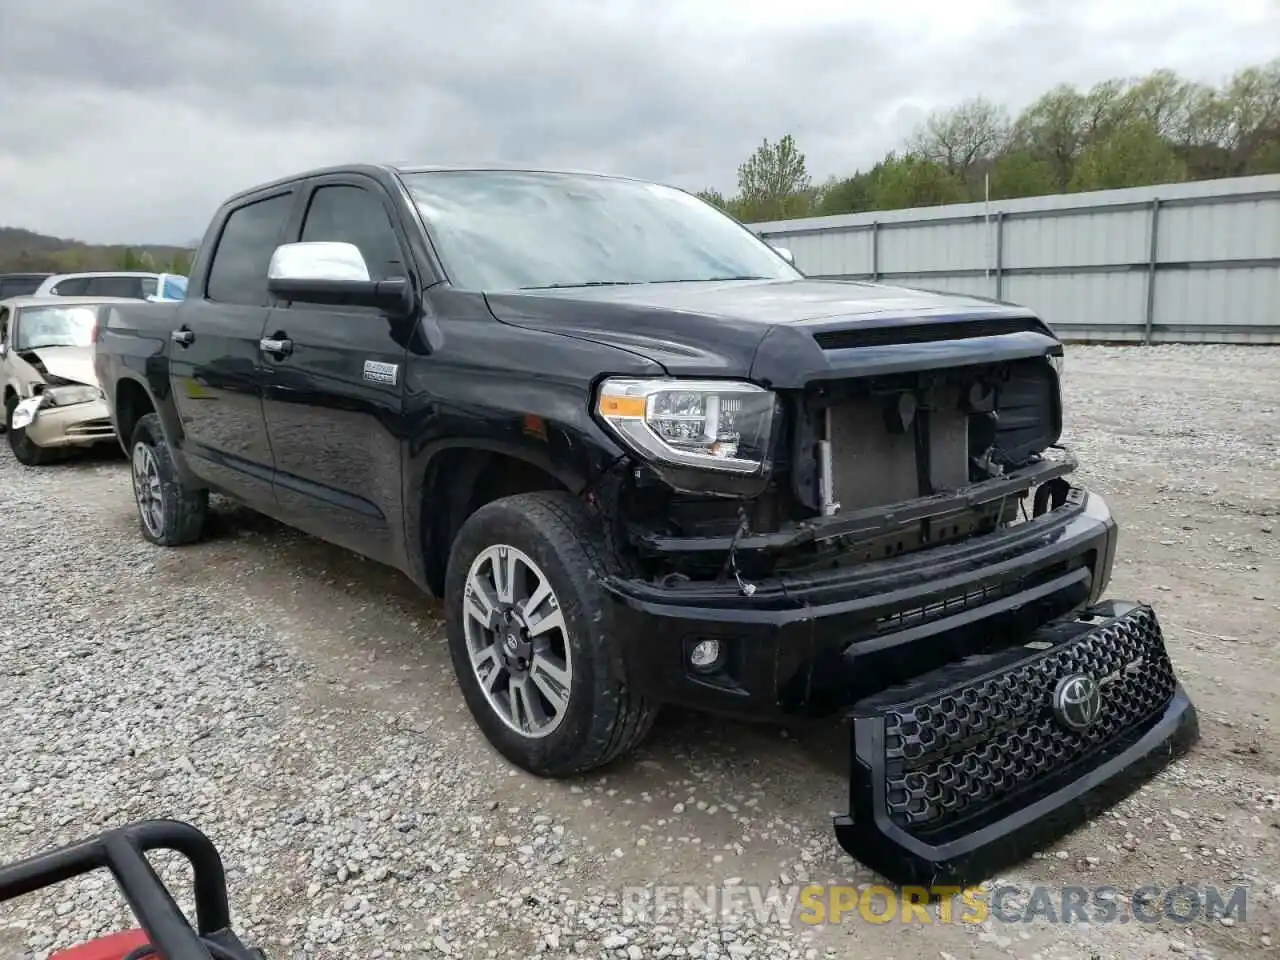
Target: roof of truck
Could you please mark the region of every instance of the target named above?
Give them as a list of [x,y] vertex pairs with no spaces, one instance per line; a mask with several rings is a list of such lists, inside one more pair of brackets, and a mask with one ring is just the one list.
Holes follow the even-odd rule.
[[400,175],[433,172],[514,172],[549,173],[631,180],[638,178],[595,171],[552,167],[543,165],[488,161],[472,163],[437,164],[388,163],[357,163],[327,166],[299,172],[249,187],[229,196],[224,203],[232,202],[246,196],[276,187],[282,187],[304,179],[339,174],[363,174],[374,178],[395,177]]

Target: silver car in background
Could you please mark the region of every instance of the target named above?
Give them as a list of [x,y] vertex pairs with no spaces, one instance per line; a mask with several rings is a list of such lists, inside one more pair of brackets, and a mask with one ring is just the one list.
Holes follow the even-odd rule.
[[4,423],[11,451],[21,463],[32,466],[53,462],[73,450],[115,440],[115,432],[93,366],[93,353],[101,307],[129,301],[123,298],[41,296],[0,299],[0,375],[5,411]]
[[185,299],[188,278],[179,274],[135,271],[101,271],[50,275],[32,292],[31,296],[78,296],[138,299],[154,301],[175,301]]

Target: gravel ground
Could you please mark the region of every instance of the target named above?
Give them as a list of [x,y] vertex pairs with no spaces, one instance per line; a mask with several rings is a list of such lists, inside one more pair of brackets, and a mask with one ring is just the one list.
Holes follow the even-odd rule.
[[[227,504],[218,504],[216,535],[191,549],[157,550],[138,536],[124,460],[104,455],[31,471],[0,455],[0,704],[4,704],[4,774],[0,778],[0,861],[18,858],[129,820],[163,816],[189,819],[212,836],[228,865],[236,928],[274,957],[506,956],[763,958],[814,957],[1247,957],[1268,955],[1280,921],[1280,761],[1276,618],[1280,600],[1280,350],[1216,347],[1076,348],[1068,348],[1068,438],[1085,462],[1084,479],[1109,498],[1124,527],[1112,594],[1156,603],[1177,665],[1202,713],[1203,739],[1194,752],[1122,804],[1001,878],[1000,883],[1168,888],[1180,882],[1249,887],[1247,920],[1144,924],[871,924],[855,918],[820,926],[682,915],[659,925],[631,922],[618,905],[624,887],[635,884],[863,882],[869,879],[838,849],[827,823],[845,794],[840,731],[805,735],[670,712],[638,754],[604,774],[564,783],[541,782],[505,765],[475,731],[452,681],[435,607],[399,575]],[[127,914],[109,881],[100,875],[0,907],[0,953],[31,958],[125,925]],[[183,872],[161,857],[164,873],[184,883]]]

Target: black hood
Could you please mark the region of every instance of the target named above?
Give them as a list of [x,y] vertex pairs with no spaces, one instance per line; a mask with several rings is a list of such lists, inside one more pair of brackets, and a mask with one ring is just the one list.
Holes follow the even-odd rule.
[[[699,282],[563,288],[487,295],[491,311],[502,322],[628,349],[661,365],[672,375],[749,377],[779,386],[797,386],[816,378],[851,375],[849,347],[881,348],[859,352],[859,374],[922,366],[926,358],[934,365],[954,365],[943,353],[993,359],[1044,354],[1057,344],[1045,325],[1025,309],[986,299],[859,282],[803,280]],[[888,348],[899,357],[885,368],[883,350]],[[862,369],[871,361],[878,369]]]

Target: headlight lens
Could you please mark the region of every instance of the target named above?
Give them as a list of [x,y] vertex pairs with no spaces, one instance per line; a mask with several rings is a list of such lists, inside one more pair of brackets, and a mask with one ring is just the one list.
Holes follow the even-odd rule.
[[766,466],[777,401],[774,392],[745,381],[609,378],[601,384],[595,412],[638,454],[666,464],[747,475],[761,472]]
[[1049,355],[1049,360],[1059,379],[1061,379],[1063,375],[1065,362],[1065,358],[1063,354]]
[[44,390],[42,396],[46,397],[45,404],[53,406],[62,406],[95,401],[103,397],[103,393],[99,388],[86,385],[64,385],[66,386],[51,387]]

